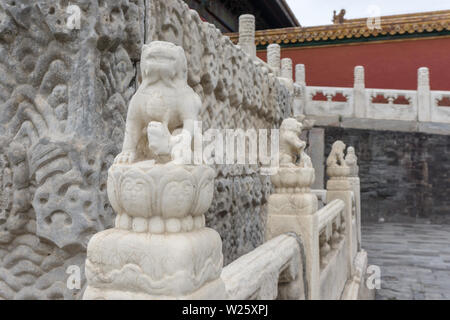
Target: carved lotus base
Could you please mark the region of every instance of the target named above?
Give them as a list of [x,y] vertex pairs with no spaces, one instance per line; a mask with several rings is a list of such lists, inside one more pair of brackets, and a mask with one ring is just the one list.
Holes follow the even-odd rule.
[[204,218],[202,216],[209,208],[213,199],[215,171],[207,166],[179,165],[171,163],[163,164],[155,164],[151,161],[144,161],[129,165],[119,164],[113,165],[108,171],[108,197],[113,208],[119,217],[115,225],[125,229],[133,229],[133,225],[137,225],[138,230],[155,229],[158,233],[162,233],[162,229],[172,232],[177,232],[183,229],[192,229],[196,226],[200,227]]
[[191,232],[170,234],[162,234],[138,233],[125,230],[113,229],[104,231],[93,236],[88,245],[86,264],[86,275],[89,285],[84,294],[84,299],[225,299],[225,288],[220,276],[223,264],[222,247],[221,238],[217,232],[208,228],[202,228]]
[[291,167],[280,167],[275,175],[271,175],[271,180],[274,185],[275,189],[275,193],[301,193],[308,192],[311,186],[315,179],[315,172],[314,168],[306,168],[293,166]]
[[348,177],[351,173],[351,168],[347,166],[328,166],[326,170],[328,176],[334,178],[339,178]]
[[125,213],[117,215],[115,222],[116,228],[136,232],[143,233],[147,232],[155,234],[187,232],[200,229],[205,227],[205,216],[203,215],[192,217],[194,216],[189,215],[183,218],[174,218],[164,219],[158,216],[149,218],[135,217],[129,216]]

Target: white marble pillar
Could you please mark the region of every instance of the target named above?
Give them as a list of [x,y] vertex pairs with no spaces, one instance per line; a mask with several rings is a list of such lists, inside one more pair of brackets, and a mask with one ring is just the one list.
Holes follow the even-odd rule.
[[312,128],[309,132],[309,146],[310,144],[309,152],[315,171],[315,180],[312,186],[312,189],[324,189],[324,183],[325,167],[324,165],[325,161],[324,157],[325,149],[325,129],[321,128]]
[[270,44],[267,48],[267,60],[268,64],[271,68],[276,76],[280,76],[281,66],[281,50],[280,45],[276,44]]
[[306,76],[305,65],[303,64],[297,64],[295,68],[295,82],[296,84],[305,86],[306,84]]
[[285,78],[291,81],[293,81],[293,69],[292,60],[289,58],[283,58],[281,61],[281,77]]
[[353,91],[354,93],[354,100],[353,113],[355,117],[360,118],[365,118],[367,114],[367,110],[365,92],[365,85],[364,66],[356,66],[354,70],[354,87]]
[[255,17],[250,14],[244,14],[239,17],[239,45],[248,55],[254,59],[256,56],[255,33]]
[[305,70],[305,66],[302,64],[297,64],[295,68],[295,82],[293,86],[294,87],[293,116],[297,117],[304,114],[304,112],[306,105],[306,93]]
[[431,111],[432,113],[431,106],[432,106],[431,101],[430,81],[429,74],[429,69],[425,67],[418,68],[418,87],[417,91],[418,101],[418,121],[423,122],[431,122]]

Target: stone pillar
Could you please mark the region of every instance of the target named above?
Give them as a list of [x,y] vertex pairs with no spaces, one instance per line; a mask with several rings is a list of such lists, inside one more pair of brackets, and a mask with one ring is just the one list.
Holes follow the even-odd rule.
[[[308,299],[320,299],[320,293],[319,236],[317,211],[318,203],[317,196],[311,193],[310,187],[314,180],[314,170],[310,158],[304,151],[306,144],[299,138],[302,124],[291,118],[283,121],[280,130],[280,167],[275,175],[270,177],[276,191],[268,198],[268,214],[266,230],[266,241],[284,233],[293,232],[300,236],[303,242],[306,258],[306,275],[308,283]],[[296,161],[298,154],[300,159]]]
[[365,87],[364,66],[356,66],[354,70],[354,88],[353,92],[354,96],[354,108],[353,113],[355,117],[360,118],[365,118],[367,114],[367,110],[365,92]]
[[324,179],[325,169],[324,165],[325,141],[325,129],[321,128],[311,128],[309,135],[309,154],[311,158],[315,171],[315,180],[311,187],[314,189],[324,189]]
[[293,77],[292,60],[289,58],[285,58],[281,60],[281,65],[280,78],[279,78],[285,85],[288,89],[291,95],[292,103],[294,102],[295,95],[293,83]]
[[302,86],[306,86],[306,76],[305,65],[303,64],[297,64],[295,68],[295,83]]
[[348,178],[353,189],[355,204],[356,226],[356,230],[355,230],[357,237],[357,251],[359,252],[361,249],[361,211],[360,188],[360,179],[358,175],[359,169],[357,161],[358,159],[355,153],[355,149],[351,146],[347,148],[347,154],[345,158],[346,163],[350,170],[350,174]]
[[306,93],[305,70],[305,66],[302,64],[297,64],[295,68],[295,77],[294,90],[293,113],[294,117],[297,117],[301,115],[305,114],[306,102]]
[[346,163],[344,155],[345,145],[342,141],[336,141],[333,145],[329,156],[327,159],[327,174],[330,178],[327,183],[327,193],[326,202],[329,203],[336,199],[340,199],[344,201],[345,205],[345,213],[344,217],[345,221],[345,234],[347,245],[347,258],[348,274],[349,276],[353,274],[353,260],[357,252],[357,238],[354,230],[356,223],[356,214],[353,210],[354,195],[353,194],[353,186],[349,178],[351,172],[350,168]]
[[256,56],[255,33],[255,17],[250,14],[244,14],[239,17],[239,45],[248,55],[254,59]]
[[280,71],[281,67],[280,66],[281,50],[280,45],[276,44],[270,44],[267,48],[267,60],[269,65],[273,71],[276,76],[280,76]]
[[291,81],[293,81],[293,69],[292,60],[289,58],[283,58],[281,61],[281,77],[288,79]]
[[418,68],[418,87],[417,91],[418,103],[418,121],[423,122],[431,122],[431,111],[432,113],[431,106],[432,106],[431,99],[430,83],[429,74],[429,69],[425,67]]

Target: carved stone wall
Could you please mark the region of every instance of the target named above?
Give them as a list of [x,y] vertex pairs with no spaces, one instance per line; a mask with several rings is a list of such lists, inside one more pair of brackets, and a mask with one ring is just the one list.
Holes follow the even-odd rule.
[[[52,1],[0,0],[0,299],[78,299],[85,287],[84,266],[86,244],[92,235],[113,225],[113,213],[106,194],[106,172],[122,146],[124,125],[129,99],[134,94],[138,80],[140,49],[145,40],[167,40],[183,46],[187,54],[189,69],[189,84],[202,98],[203,129],[214,128],[274,128],[291,113],[287,91],[267,69],[255,63],[212,25],[202,22],[197,13],[191,10],[180,0],[105,0]],[[217,166],[215,201],[207,216],[207,224],[218,230],[223,239],[226,264],[262,243],[264,231],[265,204],[271,188],[269,177],[259,176],[257,168],[248,166]],[[66,269],[69,265],[79,265],[82,271],[82,290],[68,290]],[[70,28],[69,24],[75,16],[68,5],[77,5],[80,15],[79,28]]]
[[[186,53],[188,65],[188,83],[201,96],[203,104],[202,117],[204,131],[210,128],[225,129],[240,128],[244,130],[251,128],[260,128],[267,129],[280,127],[281,120],[291,115],[291,106],[288,91],[267,68],[253,60],[230,41],[228,37],[224,37],[214,25],[202,22],[196,11],[190,10],[186,4],[178,0],[147,0],[146,41],[159,40],[172,42],[183,47]],[[252,166],[222,165],[216,167],[216,190],[212,206],[206,216],[207,224],[219,232],[222,238],[225,264],[250,251],[262,243],[264,238],[265,205],[272,186],[269,177],[260,175],[258,169]]]
[[[85,247],[91,235],[112,225],[114,215],[106,196],[106,180],[107,170],[121,147],[128,101],[135,90],[136,64],[144,38],[144,0],[55,1],[51,0],[23,1],[1,0],[0,5],[0,210],[0,299],[38,299],[79,298],[81,290],[70,291],[66,287],[66,268],[70,265],[79,265],[84,272]],[[73,18],[80,16],[79,29],[69,24]],[[69,5],[78,5],[79,11],[70,11]]]

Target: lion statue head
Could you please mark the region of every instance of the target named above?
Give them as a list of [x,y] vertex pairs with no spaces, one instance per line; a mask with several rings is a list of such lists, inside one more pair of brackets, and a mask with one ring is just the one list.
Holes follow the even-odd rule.
[[141,69],[143,84],[151,85],[161,80],[168,86],[174,86],[181,83],[187,84],[187,62],[184,50],[183,48],[172,43],[160,41],[154,41],[149,44],[143,46],[141,58]]

